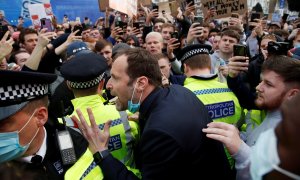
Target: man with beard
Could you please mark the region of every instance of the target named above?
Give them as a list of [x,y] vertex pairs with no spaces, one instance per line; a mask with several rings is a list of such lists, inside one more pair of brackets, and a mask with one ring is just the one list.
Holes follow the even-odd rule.
[[[249,166],[249,159],[251,152],[251,147],[254,146],[260,134],[275,127],[281,121],[282,117],[279,108],[283,101],[291,98],[300,91],[300,62],[285,56],[273,56],[264,62],[262,69],[262,81],[256,88],[257,96],[255,100],[255,105],[258,107],[253,107],[253,109],[258,108],[267,111],[267,114],[263,121],[260,125],[246,133],[244,141],[240,138],[239,132],[234,125],[222,123],[215,123],[215,122],[208,124],[208,128],[202,130],[207,133],[207,137],[217,140],[223,143],[228,149],[233,158],[236,160],[237,178],[247,179],[249,174],[245,173],[245,167]],[[231,68],[229,74],[238,72],[238,69],[232,70]],[[245,62],[235,62],[238,63],[243,63],[248,64]],[[242,66],[240,70],[244,68]]]

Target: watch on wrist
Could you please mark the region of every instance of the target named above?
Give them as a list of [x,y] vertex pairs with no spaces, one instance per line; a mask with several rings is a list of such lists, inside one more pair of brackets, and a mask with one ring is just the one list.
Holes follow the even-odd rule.
[[96,163],[97,164],[101,163],[105,157],[107,157],[110,153],[110,152],[107,148],[106,150],[99,152],[99,151],[94,154],[93,156],[94,160]]

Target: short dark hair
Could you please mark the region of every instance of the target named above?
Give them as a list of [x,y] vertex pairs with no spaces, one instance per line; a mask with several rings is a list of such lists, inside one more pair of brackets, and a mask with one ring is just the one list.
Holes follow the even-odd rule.
[[174,32],[175,30],[175,26],[173,24],[169,23],[164,23],[161,27],[161,29],[165,28],[169,28],[169,27],[173,28]]
[[110,46],[112,49],[113,45],[111,43],[106,40],[102,39],[102,40],[97,41],[95,45],[95,50],[96,52],[100,52],[101,50],[107,46]]
[[226,30],[222,32],[221,35],[221,39],[223,36],[227,36],[237,39],[237,42],[241,41],[240,40],[240,36],[237,31],[231,30]]
[[154,20],[154,24],[159,23],[166,23],[164,19],[162,18],[157,18]]
[[135,79],[142,76],[146,76],[149,80],[149,83],[157,87],[162,85],[162,78],[160,69],[158,63],[157,59],[148,51],[144,49],[140,48],[132,48],[130,49],[122,50],[117,53],[113,60],[113,61],[119,57],[123,55],[127,56],[127,62],[128,64],[127,73],[130,79],[129,85],[130,84],[132,84]]
[[19,50],[18,50],[12,53],[11,56],[10,56],[8,61],[6,62],[9,63],[16,63],[17,65],[16,56],[17,55],[21,53],[29,53],[25,50],[21,49]]
[[20,32],[19,39],[19,43],[20,43],[24,44],[25,40],[25,35],[30,34],[37,34],[38,35],[37,31],[33,29],[29,28],[25,28]]
[[210,28],[210,33],[214,32],[219,33],[221,31],[219,29],[215,28],[211,29]]
[[48,96],[46,95],[47,96],[43,96],[43,97],[32,100],[23,107],[22,110],[23,111],[28,114],[29,114],[33,113],[35,109],[42,106],[48,108]]
[[283,55],[272,55],[265,61],[264,62],[262,68],[262,72],[267,71],[273,71],[278,74],[283,78],[285,83],[290,83],[294,84],[295,82],[299,87],[300,85],[300,61],[294,59]]
[[211,68],[211,60],[209,55],[207,54],[198,54],[200,55],[196,55],[190,58],[183,62],[188,66],[193,70],[198,69],[208,68]]

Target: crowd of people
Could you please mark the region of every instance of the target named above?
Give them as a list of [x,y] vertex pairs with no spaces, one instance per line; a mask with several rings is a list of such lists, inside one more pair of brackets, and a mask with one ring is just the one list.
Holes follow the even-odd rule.
[[[25,27],[21,17],[17,26],[12,25],[0,14],[1,29],[8,29],[1,34],[0,47],[0,158],[1,179],[175,179],[300,179],[300,160],[298,155],[300,144],[296,138],[299,134],[300,70],[300,20],[287,21],[286,15],[282,17],[281,22],[267,22],[263,17],[262,9],[259,3],[250,11],[242,15],[234,14],[222,21],[215,21],[216,9],[211,7],[202,19],[194,15],[194,4],[188,2],[183,9],[178,8],[176,16],[140,5],[137,16],[129,17],[123,13],[107,9],[104,17],[100,17],[93,25],[87,16],[83,23],[76,21],[70,21],[66,14],[61,24],[54,16],[51,27],[37,29]],[[300,11],[298,0],[288,0],[289,10]],[[261,14],[261,19],[252,19],[250,14]]]

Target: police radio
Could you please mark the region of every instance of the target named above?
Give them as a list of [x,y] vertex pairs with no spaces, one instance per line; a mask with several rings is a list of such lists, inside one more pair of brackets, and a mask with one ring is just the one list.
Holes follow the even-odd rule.
[[[66,122],[64,116],[62,118],[64,126],[65,126],[65,130],[60,131],[59,132],[57,128],[56,131],[57,141],[59,146],[60,152],[62,159],[64,165],[74,164],[77,160],[76,156],[72,139],[68,129],[66,129]],[[61,103],[61,107],[64,112],[64,107],[62,101]]]
[[57,129],[56,135],[57,133],[57,138],[60,151],[60,152],[62,159],[64,165],[74,164],[77,161],[75,152],[74,147],[70,134],[68,130],[58,131]]

